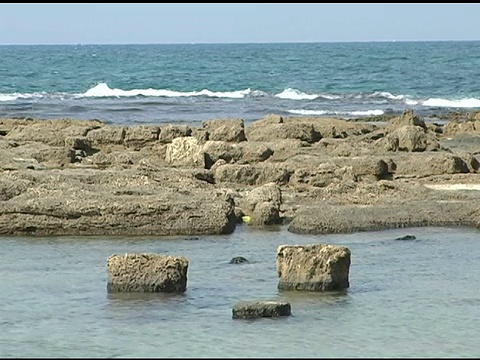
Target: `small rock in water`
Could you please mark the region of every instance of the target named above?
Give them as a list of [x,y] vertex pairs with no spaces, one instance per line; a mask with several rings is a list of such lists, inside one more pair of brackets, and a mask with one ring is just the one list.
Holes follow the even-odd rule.
[[232,264],[236,264],[249,263],[249,261],[245,258],[241,256],[237,256],[239,257],[235,257],[231,259],[229,263]]
[[417,238],[413,235],[408,235],[394,239],[397,240],[414,240]]
[[290,303],[286,302],[276,301],[242,301],[234,305],[232,312],[232,319],[249,319],[265,317],[270,317],[291,316],[291,307]]

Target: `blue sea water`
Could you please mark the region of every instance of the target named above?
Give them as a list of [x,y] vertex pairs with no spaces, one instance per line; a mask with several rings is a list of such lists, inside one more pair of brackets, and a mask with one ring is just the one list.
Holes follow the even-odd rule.
[[409,107],[426,116],[450,111],[480,109],[480,41],[440,42],[295,43],[243,44],[87,45],[17,45],[0,46],[0,117],[19,117],[99,119],[111,123],[122,124],[180,122],[193,124],[213,118],[237,117],[249,122],[272,113],[283,115],[329,115],[349,118],[400,112]]

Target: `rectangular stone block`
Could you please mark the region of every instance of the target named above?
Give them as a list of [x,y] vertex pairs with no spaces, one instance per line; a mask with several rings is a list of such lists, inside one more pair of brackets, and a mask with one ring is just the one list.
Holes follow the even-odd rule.
[[340,290],[349,287],[350,250],[344,246],[317,244],[312,245],[282,245],[277,248],[277,270],[279,278],[278,288],[284,290],[302,290],[313,291]]
[[188,259],[184,257],[177,257],[158,254],[145,253],[141,254],[110,255],[107,260],[108,283],[107,288],[107,292],[185,292],[187,283]]

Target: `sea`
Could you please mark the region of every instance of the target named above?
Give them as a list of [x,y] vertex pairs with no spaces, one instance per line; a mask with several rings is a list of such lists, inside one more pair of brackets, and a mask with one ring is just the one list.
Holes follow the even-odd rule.
[[[478,321],[480,313],[480,230],[465,228],[412,228],[360,233],[313,236],[289,233],[286,229],[257,230],[241,224],[233,234],[195,237],[6,237],[0,239],[0,357],[113,358],[176,358],[346,358],[393,358],[478,358],[480,354]],[[320,243],[347,246],[351,252],[348,289],[341,292],[310,292],[278,290],[276,252],[279,245]],[[135,252],[185,256],[189,260],[186,292],[179,294],[107,293],[107,256]],[[252,319],[232,319],[232,310],[236,303],[245,300],[287,301],[291,306],[292,316]],[[242,255],[250,263],[230,264],[230,259]],[[415,235],[415,240],[395,240],[406,235]]]
[[480,41],[439,42],[367,42],[343,43],[200,44],[112,45],[14,45],[0,46],[0,117],[64,118],[97,119],[116,124],[186,123],[195,126],[205,120],[216,118],[242,118],[248,123],[273,113],[285,116],[331,116],[351,118],[397,113],[410,107],[423,116],[436,115],[451,111],[480,109]]
[[[44,237],[0,236],[0,358],[80,357],[117,358],[242,358],[325,358],[384,357],[480,358],[480,289],[480,229],[427,227],[326,235],[300,235],[289,232],[286,226],[258,229],[241,223],[232,235],[137,237],[68,236]],[[272,113],[284,116],[327,116],[358,118],[397,113],[409,108],[424,116],[480,109],[480,42],[424,42],[118,45],[0,45],[0,117],[99,119],[107,123],[126,125],[175,123],[199,126],[202,121],[217,118],[243,118],[247,124]],[[348,289],[334,292],[303,292],[279,290],[275,256],[279,245],[320,243],[347,246],[352,253]],[[107,259],[110,255],[145,252],[182,256],[189,260],[187,290],[180,294],[117,294],[107,292]],[[246,320],[231,318],[235,303],[246,300],[288,301],[291,305],[292,316]],[[231,258],[243,255],[249,263],[230,264]],[[411,234],[414,240],[396,240]]]

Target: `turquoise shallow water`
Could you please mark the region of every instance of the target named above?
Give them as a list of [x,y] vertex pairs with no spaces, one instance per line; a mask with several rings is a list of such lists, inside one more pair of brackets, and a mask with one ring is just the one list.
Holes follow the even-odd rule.
[[330,115],[349,117],[386,114],[412,108],[424,116],[450,111],[480,108],[480,92],[477,80],[480,76],[480,42],[396,42],[360,43],[225,44],[129,45],[48,45],[0,46],[0,117],[19,116],[49,118],[72,117],[86,119],[97,118],[108,122],[125,124],[171,122],[195,123],[213,118],[239,117],[251,122],[273,112],[282,115]]
[[[4,237],[0,239],[0,357],[476,357],[480,356],[478,319],[480,304],[479,281],[480,243],[478,230],[461,228],[418,228],[359,233],[316,236],[300,236],[281,229],[277,231],[255,231],[241,225],[234,234],[222,236],[202,236],[196,239],[180,237],[158,238],[100,238],[96,237],[16,238]],[[311,293],[279,291],[276,270],[276,249],[280,244],[326,243],[344,245],[351,249],[350,288],[343,293]],[[112,253],[151,252],[186,256],[189,260],[187,291],[179,295],[153,294],[107,294],[106,258]],[[232,308],[237,301],[254,299],[285,300],[292,305],[292,317],[250,320],[232,319]],[[227,263],[234,256],[245,256],[252,263],[235,265]],[[416,235],[415,241],[399,241],[394,239],[407,234]]]

